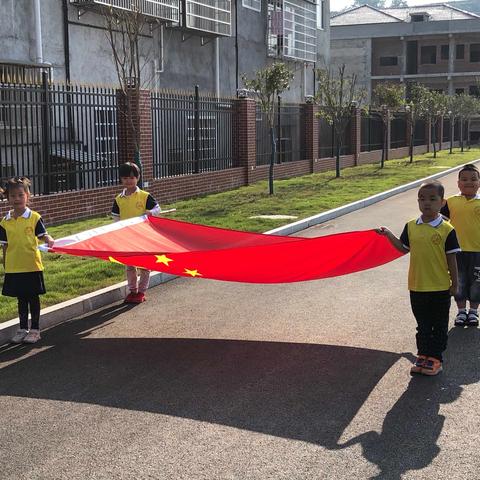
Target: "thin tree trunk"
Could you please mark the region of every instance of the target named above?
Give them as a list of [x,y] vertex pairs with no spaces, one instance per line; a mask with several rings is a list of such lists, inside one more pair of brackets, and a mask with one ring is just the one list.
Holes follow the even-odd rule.
[[436,152],[437,154],[436,147],[436,124],[433,125],[432,134],[433,154],[433,158],[436,158]]
[[341,146],[340,144],[341,140],[340,135],[337,134],[336,156],[336,178],[339,178],[340,176],[340,150]]
[[465,119],[461,118],[460,123],[460,139],[461,151],[463,154],[464,150],[464,120]]
[[271,147],[271,156],[269,170],[269,194],[272,195],[274,194],[274,167],[276,151],[275,132],[274,127],[270,127]]
[[413,159],[414,141],[414,125],[413,120],[410,124],[410,140],[409,147],[410,163],[413,163]]
[[452,154],[453,152],[454,133],[454,123],[455,123],[453,118],[451,118],[450,123],[450,149],[449,153]]

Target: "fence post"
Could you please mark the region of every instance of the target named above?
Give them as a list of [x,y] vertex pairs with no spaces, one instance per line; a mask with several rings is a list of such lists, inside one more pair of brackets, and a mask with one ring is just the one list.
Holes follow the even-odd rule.
[[312,103],[307,103],[303,105],[305,132],[304,140],[305,144],[305,158],[310,161],[310,172],[314,173],[314,165],[319,156],[319,119],[316,114],[318,111],[318,107]]
[[151,92],[148,90],[140,90],[138,96],[133,88],[128,94],[131,96],[130,114],[132,118],[128,119],[128,114],[126,106],[127,102],[125,94],[122,90],[117,90],[117,126],[119,159],[119,163],[134,162],[135,158],[135,142],[134,133],[132,127],[139,132],[139,148],[141,156],[143,185],[147,187],[149,183],[153,178],[153,154],[152,121]]
[[281,134],[281,98],[279,94],[277,97],[277,141],[276,150],[277,156],[276,163],[278,164],[282,163],[282,155]]
[[199,96],[199,86],[195,85],[194,110],[194,173],[199,173],[200,169],[199,168],[199,155],[200,151],[199,147],[200,135],[200,129]]
[[359,108],[355,106],[352,107],[351,122],[351,141],[352,151],[354,162],[354,166],[358,165],[359,156],[361,151],[361,112]]
[[385,156],[385,160],[389,160],[389,155],[391,147],[391,114],[390,110],[386,110],[386,137]]
[[236,114],[237,133],[235,138],[238,166],[245,168],[245,183],[248,185],[254,182],[254,175],[256,168],[256,103],[253,99],[245,98],[239,98],[236,102]]
[[43,192],[45,194],[49,194],[51,187],[51,174],[50,151],[50,134],[49,89],[48,76],[47,72],[42,72],[42,89],[43,87],[42,96],[42,144],[43,164],[45,173],[44,177]]

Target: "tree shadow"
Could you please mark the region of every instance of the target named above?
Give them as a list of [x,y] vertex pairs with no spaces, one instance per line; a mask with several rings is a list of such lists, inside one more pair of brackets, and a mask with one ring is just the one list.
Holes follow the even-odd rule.
[[[83,403],[170,415],[225,425],[281,437],[309,442],[337,450],[339,438],[382,377],[401,356],[395,353],[343,346],[255,341],[177,338],[96,338],[88,332],[115,317],[124,308],[113,307],[93,315],[46,331],[38,348],[10,349],[0,353],[1,370],[0,395],[47,399]],[[36,382],[27,382],[24,378],[34,378]]]
[[393,480],[398,479],[409,470],[418,470],[427,467],[440,452],[437,442],[443,428],[445,417],[439,414],[441,404],[453,402],[458,398],[463,390],[462,386],[480,382],[480,359],[478,355],[478,348],[480,337],[480,330],[455,328],[450,331],[448,348],[445,357],[445,371],[437,377],[413,377],[410,381],[407,389],[388,413],[385,418],[381,432],[369,431],[341,445],[342,448],[358,443],[362,445],[364,457],[379,467],[380,473],[372,478]]

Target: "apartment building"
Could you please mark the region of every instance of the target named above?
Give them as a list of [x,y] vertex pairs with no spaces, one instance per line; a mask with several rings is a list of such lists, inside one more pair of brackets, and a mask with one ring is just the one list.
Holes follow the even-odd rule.
[[450,5],[438,3],[415,7],[377,9],[366,5],[348,10],[331,18],[331,65],[346,64],[349,71],[357,73],[360,84],[367,89],[369,96],[377,83],[386,81],[401,82],[419,82],[430,88],[451,94],[458,93],[479,94],[476,84],[476,77],[480,77],[480,15],[464,11]]
[[241,74],[251,75],[275,60],[286,61],[295,74],[292,87],[284,97],[293,101],[301,101],[314,90],[314,66],[328,64],[329,32],[329,0],[1,0],[0,31],[0,74],[10,73],[10,78],[21,78],[29,73],[47,69],[54,80],[93,84],[117,84],[117,79],[110,47],[107,39],[102,8],[130,9],[135,4],[149,20],[149,28],[145,31],[141,42],[144,88],[169,88],[190,90],[197,84],[202,91],[222,95],[235,95],[237,89],[242,87]]

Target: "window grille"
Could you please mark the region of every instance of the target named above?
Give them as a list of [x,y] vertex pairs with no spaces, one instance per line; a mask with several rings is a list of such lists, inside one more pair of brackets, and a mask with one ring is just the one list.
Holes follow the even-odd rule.
[[261,0],[242,0],[242,5],[246,8],[248,8],[256,11],[259,12],[261,11]]
[[303,0],[269,0],[268,7],[268,51],[270,56],[291,58],[291,59],[316,62],[316,49],[317,8],[316,4]]
[[138,10],[143,16],[175,22],[179,22],[179,0],[70,0],[71,3],[81,7],[111,7],[123,10]]
[[231,36],[231,0],[184,0],[184,26],[190,29],[198,30],[216,35]]

